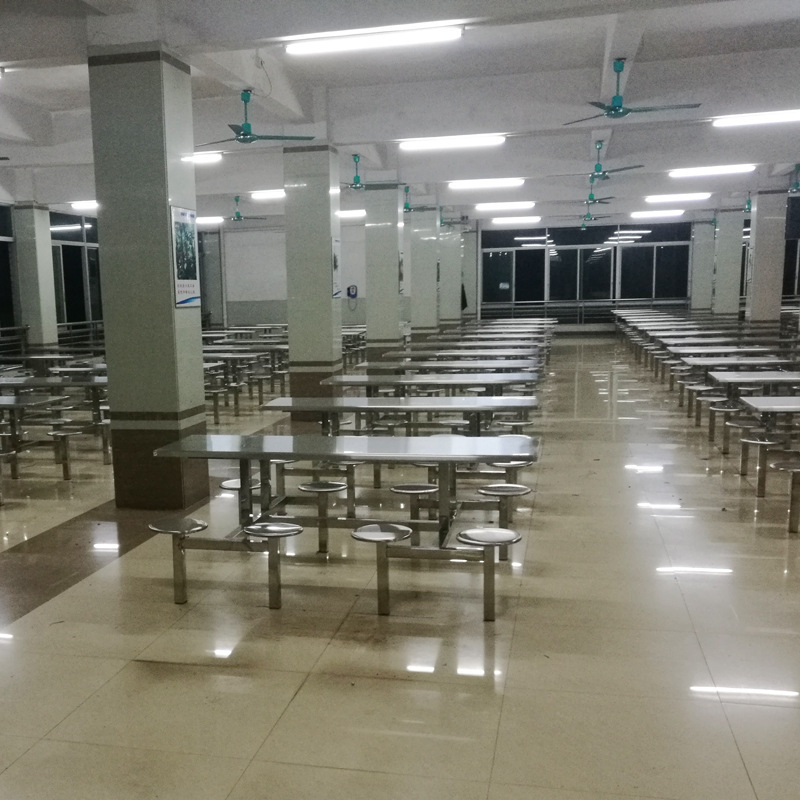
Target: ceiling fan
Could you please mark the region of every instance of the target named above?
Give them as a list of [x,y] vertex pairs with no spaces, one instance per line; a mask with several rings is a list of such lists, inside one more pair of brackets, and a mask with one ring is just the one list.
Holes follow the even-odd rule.
[[249,220],[265,220],[269,217],[263,216],[246,216],[241,213],[239,205],[241,197],[237,195],[238,196],[234,196],[234,214],[229,218],[233,223]]
[[439,206],[435,205],[425,205],[423,204],[411,205],[409,197],[410,197],[410,186],[406,185],[404,188],[405,198],[403,208],[404,213],[419,211],[434,211],[439,209]]
[[643,168],[645,165],[633,165],[608,169],[604,169],[600,161],[600,152],[604,144],[602,140],[595,141],[595,147],[597,151],[597,162],[594,166],[593,171],[589,173],[575,173],[556,175],[551,177],[575,177],[589,175],[590,185],[597,181],[604,181],[610,179],[611,175],[620,172]]
[[342,188],[357,190],[364,190],[368,188],[375,189],[386,189],[393,188],[406,185],[398,181],[380,181],[365,183],[362,179],[359,172],[359,165],[361,158],[360,154],[354,153],[352,157],[354,164],[354,176],[351,182],[342,184]]
[[620,91],[620,83],[621,75],[624,69],[625,58],[616,58],[613,63],[613,69],[616,74],[616,92],[610,104],[605,104],[601,102],[590,102],[589,104],[601,110],[602,113],[593,116],[571,121],[563,124],[570,125],[602,117],[613,119],[625,117],[632,113],[639,113],[681,109],[698,108],[701,104],[697,103],[691,104],[675,104],[659,106],[645,106],[635,107],[625,106]]
[[578,201],[568,201],[573,204],[584,204],[588,207],[593,205],[602,204],[604,205],[615,199],[613,196],[601,197],[599,198],[595,197],[594,193],[590,192],[586,200]]
[[244,120],[241,125],[235,124],[229,124],[228,127],[234,132],[235,136],[231,138],[206,143],[196,146],[201,147],[231,142],[237,142],[241,144],[250,144],[257,141],[266,140],[272,140],[279,141],[290,140],[303,141],[312,140],[314,136],[300,135],[253,134],[251,124],[248,120],[248,106],[252,94],[252,90],[246,89],[241,92],[241,99],[244,104]]

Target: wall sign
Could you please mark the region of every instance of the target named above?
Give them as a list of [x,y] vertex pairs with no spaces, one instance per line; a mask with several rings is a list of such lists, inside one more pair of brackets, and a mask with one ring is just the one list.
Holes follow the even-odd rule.
[[198,247],[196,221],[196,214],[195,210],[171,207],[173,251],[173,268],[175,287],[175,307],[199,307],[201,302],[198,259]]

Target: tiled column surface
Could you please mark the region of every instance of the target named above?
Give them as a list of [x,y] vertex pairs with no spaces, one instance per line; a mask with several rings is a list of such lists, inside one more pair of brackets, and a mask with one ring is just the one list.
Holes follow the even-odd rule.
[[786,223],[786,210],[787,194],[782,191],[778,193],[758,193],[753,200],[751,224],[752,272],[746,302],[746,317],[750,320],[779,320],[781,307]]
[[339,208],[339,173],[336,150],[327,145],[311,145],[285,148],[284,164],[287,280],[288,301],[290,391],[293,396],[321,396],[335,393],[330,387],[319,386],[321,380],[341,371],[342,364],[341,309],[341,292],[335,297],[337,277],[340,242],[339,220],[336,214]]
[[441,329],[451,328],[459,325],[461,321],[462,254],[461,249],[461,232],[444,228],[440,234],[440,315],[439,324]]
[[407,245],[406,271],[408,278],[405,290],[409,297],[410,323],[412,340],[422,340],[438,332],[439,318],[439,291],[438,287],[439,257],[439,245],[438,236],[440,220],[438,210],[430,211],[413,211],[405,215],[405,238]]
[[31,203],[21,203],[14,206],[12,210],[15,240],[16,264],[15,277],[18,290],[20,317],[19,324],[28,328],[27,336],[29,346],[38,347],[56,344],[58,339],[52,251],[49,215],[49,208]]
[[691,310],[709,310],[712,304],[714,273],[715,247],[715,228],[714,224],[697,223],[693,224],[692,240],[692,266],[690,296]]
[[401,290],[403,283],[405,266],[402,262],[401,228],[399,224],[402,220],[402,202],[399,188],[395,186],[384,188],[367,187],[364,193],[364,202],[367,213],[365,226],[366,290],[368,300],[366,314],[367,338],[367,360],[378,359],[383,352],[399,347],[402,343],[401,328]]
[[101,272],[112,425],[116,503],[128,508],[184,508],[208,496],[207,466],[203,460],[155,459],[153,449],[189,434],[205,432],[200,307],[176,307],[173,249],[172,207],[195,209],[193,165],[181,161],[181,156],[193,150],[190,68],[165,50],[151,45],[145,50],[135,47],[95,49],[89,59],[92,125],[101,258]]
[[716,314],[737,314],[739,309],[742,248],[743,213],[739,211],[723,212],[718,215],[715,249],[715,264],[714,291],[712,303],[712,312]]

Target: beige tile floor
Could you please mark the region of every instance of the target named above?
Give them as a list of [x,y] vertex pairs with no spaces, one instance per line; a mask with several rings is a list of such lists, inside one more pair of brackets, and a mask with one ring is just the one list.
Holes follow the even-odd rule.
[[[480,573],[475,565],[392,562],[392,616],[376,616],[374,551],[334,529],[328,563],[315,556],[315,532],[290,540],[284,566],[284,608],[273,612],[266,607],[266,556],[189,552],[189,603],[173,605],[169,541],[154,537],[119,553],[83,553],[143,529],[152,514],[113,511],[111,473],[88,449],[76,457],[76,479],[65,486],[45,453],[32,455],[27,477],[7,490],[0,517],[3,540],[0,571],[25,568],[28,559],[46,584],[49,559],[68,559],[79,549],[84,572],[48,590],[51,597],[15,619],[9,586],[0,591],[6,622],[0,632],[0,799],[213,800],[408,798],[447,800],[795,800],[800,794],[800,702],[797,697],[692,691],[696,687],[800,691],[800,538],[786,534],[787,484],[783,476],[769,476],[767,498],[754,500],[753,480],[736,475],[737,452],[726,458],[676,407],[676,398],[631,361],[624,346],[610,338],[557,338],[542,398],[543,458],[521,478],[536,491],[519,503],[514,524],[525,537],[498,571],[498,619],[482,622]],[[235,521],[235,499],[218,489],[218,479],[236,474],[233,464],[213,464],[213,499],[193,513],[223,527]],[[240,418],[224,417],[222,429],[248,432],[270,426],[280,418],[248,408]],[[398,497],[366,487],[371,474],[365,470],[357,501],[396,514]],[[721,574],[667,574],[665,566],[727,569]],[[386,486],[417,474],[399,468],[386,475]],[[486,512],[471,512],[465,522],[489,520]]]

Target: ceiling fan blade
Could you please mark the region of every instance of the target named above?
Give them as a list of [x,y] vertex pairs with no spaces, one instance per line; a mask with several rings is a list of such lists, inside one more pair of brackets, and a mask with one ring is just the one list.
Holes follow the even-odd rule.
[[678,104],[658,106],[642,107],[628,107],[628,111],[632,113],[652,112],[666,110],[690,109],[700,107],[701,103],[696,103],[692,104]]
[[564,126],[571,125],[582,122],[607,116],[603,113],[589,117],[579,119],[568,122],[563,124]]
[[612,109],[613,107],[598,101],[590,101],[588,104],[599,109],[605,113]]
[[603,174],[608,174],[620,172],[634,169],[643,168],[645,165],[632,165],[628,166],[603,170]]
[[304,135],[261,135],[251,134],[251,138],[257,140],[294,140],[305,141],[312,140],[316,137]]
[[219,144],[237,141],[236,137],[223,140],[219,140],[196,145],[197,148],[202,147]]
[[244,128],[240,125],[236,124],[229,124],[228,127],[235,133],[237,137],[244,135],[247,133]]

